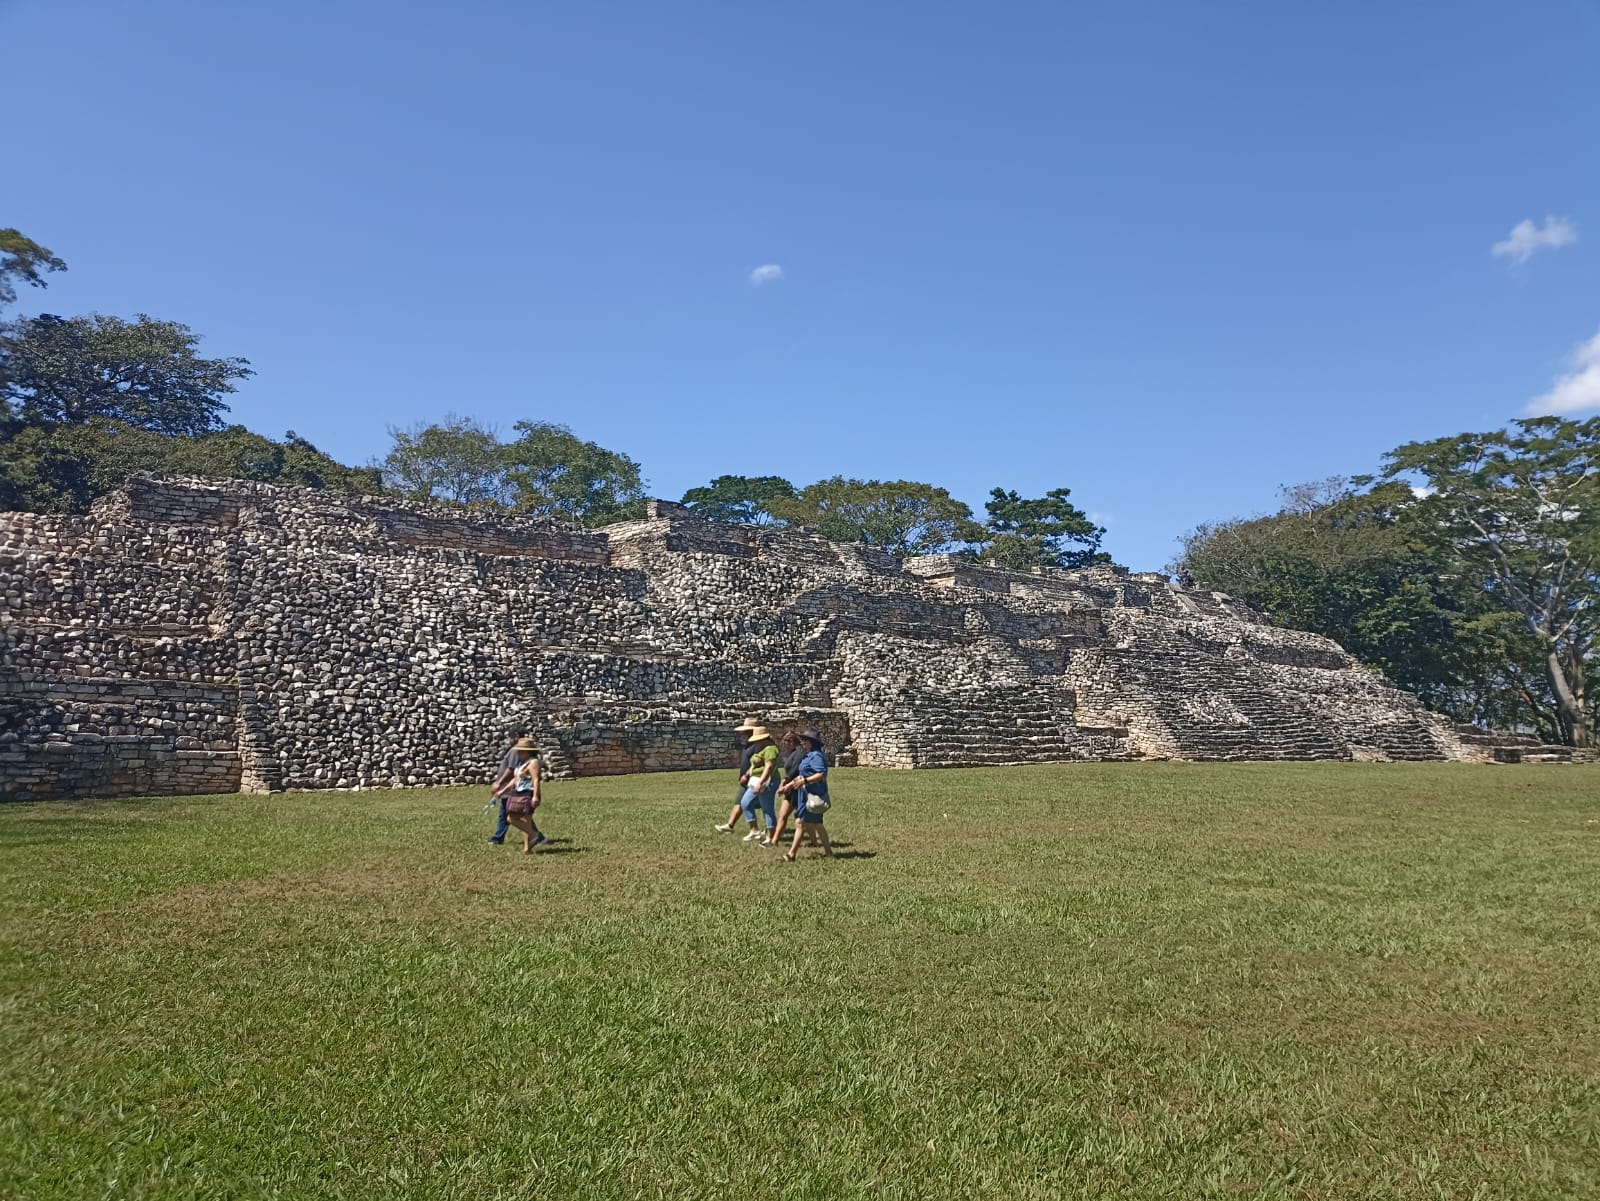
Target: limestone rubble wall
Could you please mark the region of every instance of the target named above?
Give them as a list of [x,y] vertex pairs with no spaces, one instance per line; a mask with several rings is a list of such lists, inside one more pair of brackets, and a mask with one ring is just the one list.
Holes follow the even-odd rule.
[[1154,757],[1204,759],[1430,759],[1470,757],[1452,728],[1324,638],[1273,628],[1225,598],[1110,568],[1013,574],[938,555],[901,564],[883,553],[790,531],[709,525],[677,506],[652,501],[649,518],[595,533],[551,521],[252,484],[138,477],[84,518],[0,514],[0,798],[475,784],[487,780],[509,721],[536,729],[557,775],[729,767],[737,748],[729,727],[757,712],[784,728],[818,724],[840,761],[896,768]]

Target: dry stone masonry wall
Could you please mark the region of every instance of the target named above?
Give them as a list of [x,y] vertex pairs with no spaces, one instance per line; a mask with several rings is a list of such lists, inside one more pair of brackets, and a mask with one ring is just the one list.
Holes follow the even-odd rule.
[[466,784],[485,780],[508,721],[535,728],[556,773],[581,775],[729,766],[735,750],[729,727],[750,712],[783,729],[818,724],[840,762],[899,768],[1103,759],[1486,759],[1489,754],[1324,638],[1273,628],[1226,598],[1113,568],[1017,574],[937,555],[902,564],[882,553],[794,532],[709,525],[678,506],[652,501],[647,519],[594,532],[527,517],[477,515],[431,505],[249,484],[138,477],[84,518],[0,514],[0,797],[22,798]]

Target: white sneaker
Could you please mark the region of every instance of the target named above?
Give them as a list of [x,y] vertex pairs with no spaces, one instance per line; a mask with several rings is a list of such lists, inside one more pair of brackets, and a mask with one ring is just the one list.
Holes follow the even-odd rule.
[[730,825],[714,824],[714,830],[720,833],[728,833],[732,831],[733,827]]
[[745,836],[741,841],[749,842],[758,840],[763,836],[757,831],[753,830]]

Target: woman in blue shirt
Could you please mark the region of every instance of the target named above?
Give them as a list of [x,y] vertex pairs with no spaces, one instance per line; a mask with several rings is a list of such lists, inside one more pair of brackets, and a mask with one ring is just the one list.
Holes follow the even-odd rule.
[[825,811],[829,806],[826,760],[823,755],[821,735],[815,728],[804,730],[799,736],[806,747],[806,752],[799,765],[797,774],[784,785],[794,798],[797,822],[792,844],[783,857],[788,861],[794,861],[803,836],[808,829],[816,834],[827,857],[833,855],[828,833],[823,823]]

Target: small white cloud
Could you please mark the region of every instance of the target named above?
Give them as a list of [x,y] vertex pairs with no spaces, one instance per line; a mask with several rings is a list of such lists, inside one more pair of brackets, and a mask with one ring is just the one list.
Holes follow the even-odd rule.
[[1414,496],[1418,499],[1425,499],[1433,495],[1437,492],[1436,488],[1430,485],[1425,485],[1413,483],[1410,488]]
[[1523,264],[1535,252],[1541,249],[1555,249],[1578,242],[1577,225],[1567,218],[1547,216],[1542,226],[1536,224],[1531,220],[1524,220],[1515,226],[1506,239],[1493,245],[1490,253],[1495,257],[1509,257],[1514,264]]
[[1090,512],[1086,514],[1087,519],[1094,525],[1105,527],[1113,524],[1113,517],[1110,513]]
[[776,264],[767,264],[758,267],[751,271],[748,278],[752,285],[760,285],[777,281],[783,278],[783,270],[781,266]]
[[1528,413],[1555,415],[1600,408],[1600,332],[1576,347],[1569,357],[1569,370],[1556,379],[1550,391],[1534,399],[1528,406]]

